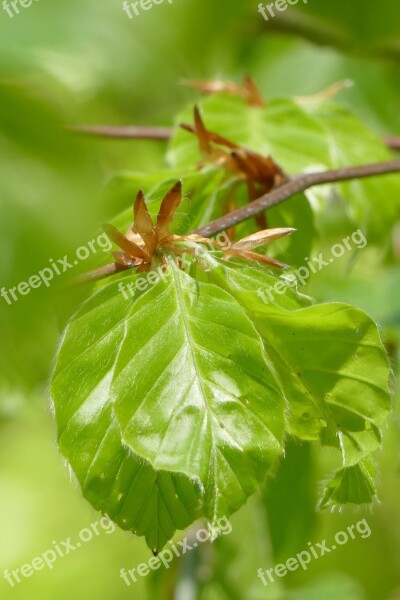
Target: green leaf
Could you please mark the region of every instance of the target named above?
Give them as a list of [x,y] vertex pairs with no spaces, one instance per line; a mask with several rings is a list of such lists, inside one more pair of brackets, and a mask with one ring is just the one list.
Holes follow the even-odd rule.
[[376,495],[377,491],[374,481],[375,474],[375,466],[370,457],[353,466],[340,469],[335,476],[327,485],[322,499],[320,503],[320,508],[323,509],[333,508],[337,506],[350,503],[357,504],[368,504],[372,502]]
[[[105,287],[84,304],[68,325],[62,340],[51,384],[51,391],[58,430],[58,441],[60,449],[79,481],[84,495],[96,508],[107,514],[122,528],[145,536],[149,547],[159,551],[173,535],[176,529],[183,529],[200,515],[201,495],[199,485],[183,475],[154,470],[148,461],[135,455],[132,450],[122,443],[120,430],[112,408],[110,388],[119,348],[124,339],[125,321],[133,302],[125,299],[118,288],[119,281],[115,281]],[[129,284],[136,276],[130,276],[121,280]]]
[[[324,130],[329,149],[331,160],[329,165],[333,168],[337,168],[391,160],[392,156],[390,152],[379,137],[367,127],[354,115],[346,108],[334,103],[323,102],[306,105],[307,112],[316,120]],[[348,211],[356,226],[363,229],[371,242],[387,237],[393,221],[400,216],[400,174],[341,183],[337,188],[348,204]]]
[[117,278],[92,297],[69,323],[61,345],[51,386],[58,429],[60,448],[78,478],[86,498],[124,528],[137,531],[153,549],[161,548],[177,528],[183,528],[202,514],[212,522],[237,510],[261,485],[281,454],[285,430],[302,440],[318,440],[339,450],[342,468],[328,485],[321,505],[330,506],[342,501],[365,502],[375,494],[370,470],[364,469],[371,454],[380,444],[381,431],[390,407],[387,385],[389,369],[377,328],[365,314],[350,306],[338,303],[317,305],[294,289],[276,295],[266,304],[263,291],[282,280],[262,268],[237,261],[221,261],[218,252],[202,258],[210,267],[191,266],[192,277],[178,268],[171,258],[167,271],[130,296],[125,285],[137,283],[135,274]]
[[273,372],[265,357],[261,340],[244,311],[232,296],[217,287],[195,281],[171,263],[166,282],[160,281],[134,304],[126,322],[125,336],[114,371],[111,393],[115,411],[121,428],[123,440],[135,453],[148,459],[155,468],[184,473],[201,481],[205,491],[204,515],[212,520],[235,511],[256,491],[281,451],[284,428],[284,403]]
[[268,249],[268,255],[292,267],[297,267],[302,266],[308,261],[304,260],[311,255],[314,241],[317,237],[317,233],[314,220],[314,213],[309,203],[305,194],[298,194],[285,202],[275,206],[267,211],[268,227],[292,227],[297,229],[295,235],[291,235],[276,241]]
[[[309,170],[323,170],[390,160],[391,154],[380,138],[347,109],[331,102],[300,102],[288,99],[276,99],[269,101],[264,108],[247,106],[242,98],[218,93],[199,102],[206,127],[239,144],[265,155],[271,155],[289,175],[296,174]],[[400,215],[400,175],[385,176],[353,181],[325,188],[338,190],[347,202],[349,214],[355,224],[366,232],[371,243],[386,237],[393,221]],[[199,161],[201,157],[196,136],[178,128],[171,141],[168,156],[170,164],[176,167],[186,167]],[[317,190],[306,192],[307,197],[314,199],[323,199],[323,208],[326,201],[326,192]],[[193,122],[192,108],[188,107],[178,118],[178,122]],[[298,218],[297,210],[292,218]]]
[[166,276],[135,300],[124,298],[119,289],[120,282],[131,283],[135,276],[128,276],[105,287],[83,306],[67,327],[60,349],[51,386],[57,423],[60,448],[79,480],[85,497],[124,528],[145,536],[150,547],[158,549],[171,537],[176,528],[182,529],[199,516],[199,489],[204,495],[203,514],[212,520],[237,510],[264,480],[272,464],[281,453],[284,428],[284,404],[272,369],[266,364],[261,340],[238,303],[219,287],[198,283],[172,265]]
[[387,417],[390,407],[388,392],[388,361],[375,324],[360,310],[344,304],[333,303],[319,305],[293,312],[289,315],[269,312],[267,325],[260,319],[260,330],[278,355],[282,382],[291,405],[291,432],[303,439],[315,439],[322,434],[327,443],[340,446],[343,456],[343,462],[346,466],[355,464],[368,453],[379,447],[381,439],[380,429]]
[[[205,124],[208,130],[216,132],[225,137],[256,152],[271,156],[290,174],[296,174],[311,166],[325,165],[330,163],[327,141],[321,125],[293,101],[286,99],[277,99],[270,101],[265,108],[246,106],[242,98],[219,93],[202,100],[198,103],[201,109]],[[171,142],[168,154],[169,163],[175,167],[186,167],[199,161],[201,157],[196,136],[178,128]],[[186,109],[177,119],[178,124],[184,122],[193,123],[193,106]]]
[[[337,303],[324,304],[294,309],[295,292],[289,289],[284,295],[274,294],[275,301],[264,302],[259,292],[271,288],[271,276],[265,276],[264,287],[260,288],[261,270],[256,267],[241,269],[233,264],[225,265],[216,261],[209,277],[231,291],[251,315],[253,324],[264,340],[266,352],[279,374],[282,387],[289,405],[288,427],[291,434],[305,440],[320,440],[323,444],[336,447],[340,451],[343,467],[355,467],[381,445],[381,429],[385,423],[391,407],[388,387],[389,373],[388,359],[375,323],[363,312],[349,305]],[[298,306],[305,300],[299,298]]]

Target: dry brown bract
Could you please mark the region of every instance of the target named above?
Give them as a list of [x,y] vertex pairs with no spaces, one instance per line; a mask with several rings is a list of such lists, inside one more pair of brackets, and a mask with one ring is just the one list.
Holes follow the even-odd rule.
[[[241,146],[216,133],[207,130],[201,117],[198,107],[194,109],[194,125],[182,124],[182,128],[196,135],[198,139],[200,150],[207,160],[224,168],[228,171],[239,175],[246,183],[248,191],[249,201],[253,201],[263,195],[268,193],[274,188],[285,182],[288,178],[280,166],[270,156],[266,157]],[[260,214],[256,219],[259,226],[265,230],[266,226],[265,216]]]
[[114,253],[117,267],[122,268],[128,268],[137,267],[138,272],[149,271],[154,265],[154,261],[158,258],[165,262],[165,255],[163,251],[168,251],[177,255],[191,251],[191,248],[180,248],[177,244],[181,242],[190,242],[219,244],[206,238],[192,234],[184,236],[173,235],[168,228],[181,201],[182,195],[182,182],[178,181],[167,193],[162,202],[155,226],[147,208],[143,191],[138,192],[133,208],[134,220],[132,228],[124,235],[112,225],[105,225],[104,229],[110,238],[120,247],[122,251]]
[[210,95],[218,93],[225,93],[233,95],[241,96],[245,99],[247,106],[264,107],[266,103],[262,96],[261,92],[252,78],[248,74],[244,79],[243,85],[239,85],[233,82],[228,82],[211,80],[201,81],[183,81],[182,83],[199,90],[204,93]]
[[[295,230],[291,228],[268,229],[251,235],[227,247],[222,245],[216,241],[193,234],[179,236],[171,233],[169,227],[175,212],[182,200],[182,182],[178,181],[167,193],[162,202],[154,225],[147,208],[143,192],[139,190],[134,205],[134,222],[132,227],[125,235],[111,225],[105,225],[104,229],[110,238],[120,247],[121,251],[114,253],[116,267],[120,269],[137,268],[138,272],[149,271],[161,262],[167,264],[165,253],[169,252],[177,256],[187,253],[194,254],[193,243],[206,244],[224,252],[223,256],[227,261],[232,257],[237,257],[277,267],[284,267],[285,265],[271,258],[252,252],[253,249],[271,241],[287,235]],[[182,244],[182,242],[192,243],[192,247]]]
[[[231,81],[211,80],[195,81],[185,80],[181,83],[188,86],[199,90],[207,95],[223,93],[243,97],[247,106],[264,108],[268,103],[263,97],[261,91],[250,75],[245,76],[242,86]],[[328,87],[312,95],[306,96],[295,96],[294,99],[300,104],[306,104],[317,103],[328,99],[343,90],[352,87],[354,84],[352,80],[346,79],[334,83]]]

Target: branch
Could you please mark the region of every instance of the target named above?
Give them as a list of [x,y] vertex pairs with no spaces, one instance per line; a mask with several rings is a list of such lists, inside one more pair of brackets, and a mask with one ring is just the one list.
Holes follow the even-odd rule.
[[110,138],[113,139],[138,139],[161,140],[168,140],[172,135],[173,129],[164,127],[127,126],[113,126],[82,125],[72,127],[71,130],[75,132],[90,136]]
[[[233,211],[214,221],[192,232],[205,237],[210,237],[242,222],[270,208],[283,202],[291,197],[312,187],[327,184],[400,172],[400,159],[391,161],[360,166],[342,168],[338,169],[299,175],[290,178],[287,182],[276,188],[271,192],[262,196],[256,200],[241,208]],[[116,265],[110,264],[79,277],[79,282],[85,282],[94,281],[116,273],[120,270]]]
[[400,137],[392,136],[388,136],[384,138],[384,140],[385,144],[391,149],[396,150],[400,150]]
[[72,284],[75,285],[86,283],[94,282],[115,274],[118,272],[121,272],[121,268],[117,267],[116,263],[112,263],[86,273],[84,273],[72,280]]
[[254,216],[267,209],[279,204],[294,195],[304,191],[311,187],[326,184],[393,173],[400,172],[400,159],[391,161],[355,167],[349,167],[326,171],[295,176],[289,179],[289,181],[278,187],[271,192],[262,196],[249,204],[241,208],[231,212],[217,220],[212,222],[205,226],[198,229],[194,232],[205,237],[209,237],[227,229]]
[[[112,139],[133,139],[156,140],[168,140],[172,137],[174,129],[170,127],[144,126],[118,126],[96,125],[78,125],[70,128],[71,131],[81,134],[94,137],[102,137]],[[388,148],[395,150],[400,150],[400,137],[392,136],[383,137],[383,141]]]

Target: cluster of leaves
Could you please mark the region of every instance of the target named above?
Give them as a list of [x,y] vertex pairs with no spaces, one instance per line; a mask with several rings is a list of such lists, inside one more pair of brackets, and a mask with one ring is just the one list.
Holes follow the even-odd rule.
[[[337,457],[337,471],[326,484],[319,504],[326,509],[346,503],[369,504],[375,496],[373,452],[380,446],[382,430],[390,409],[388,360],[376,325],[364,312],[343,303],[318,304],[291,287],[265,304],[261,293],[286,280],[276,269],[282,256],[295,266],[310,252],[316,233],[313,210],[304,194],[268,212],[268,224],[281,228],[255,233],[256,223],[246,222],[237,227],[236,236],[247,237],[226,248],[188,233],[230,209],[252,199],[255,186],[273,187],[284,174],[384,160],[390,156],[378,138],[346,110],[330,102],[278,99],[268,103],[249,101],[249,95],[221,93],[200,101],[193,126],[177,129],[168,151],[169,171],[154,176],[132,174],[117,177],[111,190],[130,201],[134,188],[146,187],[147,207],[141,191],[135,201],[133,226],[129,207],[106,229],[122,250],[115,254],[118,273],[99,286],[69,322],[60,345],[51,386],[61,451],[76,474],[86,498],[123,528],[145,536],[149,548],[158,552],[174,533],[202,516],[213,522],[238,510],[260,487],[283,456],[288,436],[332,448]],[[393,202],[399,190],[399,178],[387,176],[383,183],[375,180],[343,184],[328,192],[345,197],[351,217],[369,233],[370,239],[381,239],[399,207]],[[253,252],[255,247],[281,237],[271,257]],[[148,286],[138,285],[142,272],[161,268],[162,276],[154,277]],[[178,117],[178,123],[190,121],[193,107]],[[183,178],[185,197],[182,201],[177,176]],[[168,230],[174,213],[174,235]],[[134,295],[120,293],[130,285]],[[286,236],[295,226],[299,231],[294,236]],[[186,258],[184,269],[175,256]],[[148,211],[157,216],[155,225]]]

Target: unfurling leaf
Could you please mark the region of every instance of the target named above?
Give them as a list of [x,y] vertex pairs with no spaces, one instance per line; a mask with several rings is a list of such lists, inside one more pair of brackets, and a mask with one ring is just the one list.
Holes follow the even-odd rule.
[[[284,455],[286,442],[318,444],[337,462],[336,473],[327,475],[320,506],[329,509],[345,503],[368,504],[376,497],[374,453],[379,446],[390,408],[388,360],[376,325],[361,311],[344,303],[319,304],[298,292],[294,281],[279,275],[268,267],[284,267],[284,259],[298,266],[303,256],[309,256],[314,235],[313,210],[304,193],[267,212],[273,228],[267,229],[265,215],[257,215],[258,232],[251,221],[237,226],[239,240],[226,244],[191,233],[226,212],[274,189],[293,173],[361,162],[363,148],[367,147],[368,158],[384,159],[387,153],[380,142],[345,111],[325,103],[300,105],[298,100],[276,100],[265,105],[253,81],[247,78],[243,87],[198,81],[195,86],[206,92],[225,92],[202,101],[194,112],[194,125],[185,125],[172,139],[168,158],[179,170],[165,172],[162,177],[132,175],[121,177],[124,198],[132,198],[139,187],[147,190],[136,195],[133,224],[131,208],[105,231],[120,248],[115,254],[117,274],[86,302],[68,324],[59,349],[51,386],[60,449],[79,481],[85,497],[123,528],[144,536],[152,551],[159,551],[175,533],[203,516],[213,523],[239,509],[276,470]],[[347,183],[340,188],[357,216],[379,233],[385,232],[387,215],[396,216],[398,183],[393,175],[381,190],[377,181]],[[256,249],[278,239],[279,252],[267,257]],[[377,199],[394,205],[375,219]],[[179,121],[192,119],[192,108]],[[185,181],[185,199],[182,204],[182,185],[180,177]]]
[[[284,428],[284,402],[272,368],[266,359],[261,339],[245,312],[233,297],[216,286],[195,281],[172,264],[164,277],[135,300],[123,298],[118,284],[133,281],[136,276],[129,276],[107,286],[85,305],[68,326],[60,350],[52,382],[52,394],[58,427],[60,448],[80,481],[84,495],[125,528],[131,528],[148,539],[162,540],[161,547],[173,528],[185,526],[195,517],[199,495],[195,490],[201,490],[201,514],[212,520],[237,510],[259,486],[282,451]],[[161,504],[147,505],[146,497],[157,484],[159,476],[170,489],[177,480],[177,499],[160,489]],[[186,507],[180,525],[174,511],[174,503]],[[141,472],[146,484],[137,474]]]
[[[340,492],[345,482],[349,502],[366,502],[366,493],[357,495],[357,482],[363,480],[365,488],[371,490],[371,472],[364,468],[365,461],[380,446],[382,430],[391,408],[388,384],[390,371],[387,356],[376,325],[365,313],[349,305],[336,303],[307,306],[307,299],[300,299],[294,291],[288,288],[284,296],[269,294],[276,282],[264,272],[254,267],[239,268],[231,263],[220,263],[212,258],[214,267],[210,272],[210,279],[216,281],[231,293],[251,315],[253,324],[264,341],[266,350],[277,371],[283,392],[288,402],[288,431],[302,440],[320,440],[323,445],[332,446],[338,450],[343,468],[328,486],[330,506],[345,496]],[[350,477],[350,473],[356,473],[358,477]],[[326,498],[321,505],[328,505]]]
[[268,229],[258,232],[240,240],[227,249],[219,242],[205,238],[196,234],[190,234],[182,236],[174,235],[170,232],[169,226],[181,201],[182,193],[182,184],[179,180],[167,193],[162,202],[157,218],[156,226],[154,227],[147,208],[143,192],[138,193],[134,206],[134,223],[126,236],[111,225],[105,225],[104,229],[112,239],[123,251],[114,253],[117,267],[121,269],[137,268],[138,272],[149,271],[159,266],[166,265],[168,252],[178,257],[183,254],[195,251],[184,243],[205,244],[218,250],[225,250],[223,257],[228,260],[233,255],[247,260],[251,260],[281,268],[287,266],[276,260],[250,251],[250,250],[266,243],[283,237],[296,230],[292,228],[282,228]]
[[339,468],[335,477],[328,483],[321,504],[324,508],[345,502],[365,503],[375,496],[371,454],[380,444],[381,432],[390,408],[388,389],[389,368],[377,328],[363,312],[342,303],[316,305],[292,289],[266,303],[260,293],[283,281],[256,265],[222,260],[211,252],[202,257],[211,268],[197,273],[195,261],[190,275],[181,271],[170,257],[165,271],[132,295],[127,285],[134,286],[138,275],[128,273],[106,286],[86,303],[68,325],[59,352],[51,387],[61,450],[77,476],[86,497],[120,525],[145,536],[150,547],[159,550],[175,530],[204,515],[212,522],[237,510],[260,486],[283,452],[285,432],[304,440],[314,440],[337,449]]
[[[159,551],[173,535],[176,529],[182,529],[201,516],[202,492],[199,483],[183,475],[155,470],[149,462],[138,456],[122,442],[120,429],[114,413],[110,390],[115,365],[132,305],[120,292],[118,280],[109,284],[87,301],[70,322],[64,334],[57,360],[51,386],[58,432],[58,441],[60,449],[78,480],[85,498],[97,509],[110,516],[121,528],[145,537],[149,548]],[[120,281],[130,282],[138,276],[132,275]]]
[[[197,105],[194,110],[194,118],[195,126],[181,124],[181,128],[196,135],[199,143],[199,148],[206,160],[223,168],[229,173],[237,175],[240,179],[244,179],[247,187],[249,201],[253,201],[262,195],[268,193],[274,188],[282,184],[288,178],[280,166],[269,156],[265,157],[251,150],[236,144],[217,133],[208,131],[204,124]],[[264,214],[258,214],[255,221],[262,230],[267,226]]]

